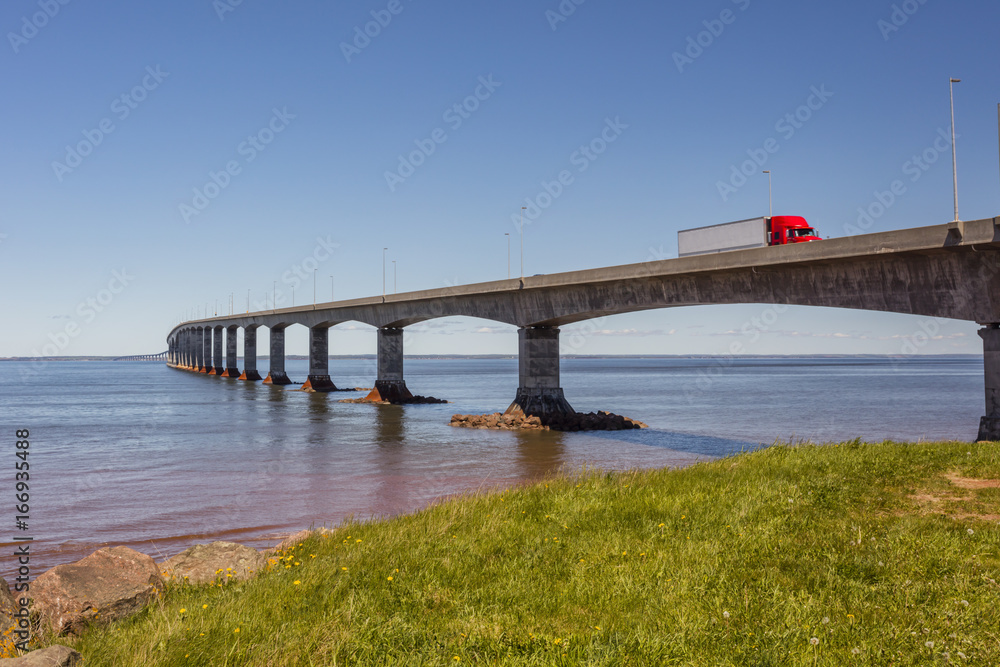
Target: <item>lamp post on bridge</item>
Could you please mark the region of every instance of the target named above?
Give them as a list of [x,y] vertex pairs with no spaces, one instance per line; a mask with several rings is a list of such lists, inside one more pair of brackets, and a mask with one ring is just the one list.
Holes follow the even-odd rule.
[[335,301],[334,296],[334,276],[330,274],[331,286],[331,302]]
[[314,308],[315,310],[316,302],[316,285],[317,273],[318,269],[314,269]]
[[771,170],[765,170],[761,173],[768,174],[768,180],[769,188],[768,186],[769,200],[769,217],[773,217],[772,192]]
[[507,241],[507,278],[509,281],[510,277],[510,237],[509,233],[504,233]]
[[524,246],[523,221],[524,211],[527,207],[521,206],[521,216],[519,228],[520,244],[520,263],[521,265],[520,270],[521,278],[523,281],[524,275]]
[[384,247],[383,250],[383,294],[383,302],[386,295],[386,254],[387,248]]
[[950,78],[949,81],[950,95],[951,117],[952,146],[953,160],[953,182],[954,204],[954,221],[959,221],[957,183],[957,174],[956,139],[954,112],[953,89],[953,84],[961,81],[960,79]]
[[397,292],[397,270],[396,272],[397,266],[397,262],[396,260],[392,260],[393,267],[394,285],[394,294],[398,293]]

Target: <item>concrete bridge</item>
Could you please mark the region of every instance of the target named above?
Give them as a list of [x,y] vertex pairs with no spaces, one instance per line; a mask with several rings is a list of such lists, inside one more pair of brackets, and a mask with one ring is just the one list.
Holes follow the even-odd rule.
[[163,352],[152,354],[133,355],[118,357],[111,360],[114,361],[169,361],[169,350]]
[[[745,303],[806,305],[883,311],[975,321],[982,325],[985,356],[986,411],[980,425],[979,440],[1000,440],[1000,217],[842,238],[803,244],[762,248],[343,301],[183,322],[169,333],[169,366],[246,380],[261,380],[256,364],[256,331],[262,326],[270,328],[270,371],[265,383],[291,384],[285,372],[284,330],[293,323],[309,327],[309,374],[303,390],[328,391],[336,388],[329,374],[329,328],[344,322],[360,322],[378,328],[378,366],[373,398],[396,400],[410,397],[403,375],[403,328],[415,323],[448,316],[468,316],[517,325],[519,340],[519,388],[508,411],[541,414],[572,412],[559,381],[559,326],[596,317],[667,307]],[[237,330],[244,328],[244,370],[237,369]]]

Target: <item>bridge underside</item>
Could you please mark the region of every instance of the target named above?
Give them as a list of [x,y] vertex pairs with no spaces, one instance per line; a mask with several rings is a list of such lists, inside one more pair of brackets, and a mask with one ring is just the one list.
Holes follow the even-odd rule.
[[[215,331],[215,373],[233,373],[233,363],[222,368],[222,330],[271,328],[271,382],[288,382],[284,369],[284,328],[294,323],[310,327],[311,353],[310,383],[333,386],[322,360],[330,326],[354,320],[379,328],[379,374],[376,390],[409,394],[402,377],[402,334],[392,334],[413,323],[449,316],[469,316],[519,326],[520,383],[517,395],[509,410],[534,413],[571,410],[558,383],[558,326],[591,318],[661,308],[699,305],[752,303],[819,306],[891,312],[975,321],[985,325],[982,335],[986,354],[986,413],[979,432],[982,439],[1000,439],[1000,332],[1000,282],[1000,218],[822,241],[815,243],[731,252],[373,298],[219,318],[181,325],[170,334],[171,364],[189,368],[197,364],[195,332],[205,332],[204,350],[212,349],[210,339]],[[227,346],[227,361],[234,359],[234,351]]]

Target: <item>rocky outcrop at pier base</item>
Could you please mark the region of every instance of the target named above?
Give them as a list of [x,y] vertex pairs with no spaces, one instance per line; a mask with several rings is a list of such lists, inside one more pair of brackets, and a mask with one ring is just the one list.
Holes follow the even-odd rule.
[[523,414],[508,414],[496,413],[484,415],[452,415],[450,426],[482,429],[505,430],[544,430],[567,431],[591,431],[598,430],[611,431],[647,428],[645,423],[605,411],[594,413],[580,413],[556,414],[541,416],[527,416]]
[[146,604],[163,591],[164,581],[154,560],[149,556],[123,546],[103,548],[77,562],[54,567],[40,575],[31,585],[32,612],[38,614],[41,623],[57,634],[78,634],[91,622],[106,623],[126,618],[140,611]]

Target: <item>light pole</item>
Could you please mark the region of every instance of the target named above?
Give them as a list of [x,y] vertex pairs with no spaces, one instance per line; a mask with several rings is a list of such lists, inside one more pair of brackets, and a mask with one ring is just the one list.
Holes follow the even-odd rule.
[[[510,278],[510,238],[509,233],[504,233],[507,241],[507,275],[508,281]],[[998,105],[998,112],[1000,112],[1000,105]]]
[[334,296],[334,276],[330,274],[331,286],[331,302],[335,301]]
[[218,314],[218,301],[216,298],[215,303],[214,312],[214,316],[217,316]]
[[276,312],[276,281],[277,280],[273,281],[273,287],[272,306],[272,310]]
[[396,270],[397,266],[397,262],[396,260],[392,260],[393,267],[394,285],[394,294],[398,293],[397,292],[397,272]]
[[383,247],[383,301],[386,294],[386,254],[387,248]]
[[317,273],[318,269],[314,269],[314,308],[315,310],[316,300],[316,285]]
[[953,84],[961,81],[960,79],[950,78],[949,81],[951,109],[952,150],[953,156],[953,181],[954,203],[954,221],[959,221],[957,183],[957,168],[956,145],[956,139],[954,113],[953,90]]
[[250,293],[251,291],[248,287],[247,298],[247,314],[249,314],[250,300]]
[[523,226],[523,213],[526,207],[521,206],[521,216],[519,232],[520,240],[520,263],[521,265],[520,270],[521,278],[523,281],[524,273],[524,246],[523,239],[524,241]]
[[294,286],[291,287],[292,299],[292,307],[296,306],[295,305],[295,290]]
[[769,186],[768,190],[769,194],[769,217],[773,217],[772,193],[771,180],[771,174],[770,170],[765,170],[761,173],[768,174],[768,180]]
[[234,311],[234,293],[230,293],[230,311],[229,315],[232,316]]

